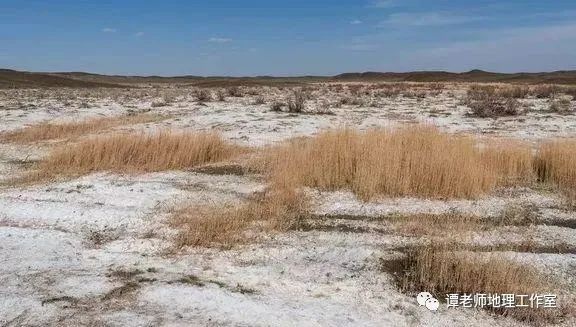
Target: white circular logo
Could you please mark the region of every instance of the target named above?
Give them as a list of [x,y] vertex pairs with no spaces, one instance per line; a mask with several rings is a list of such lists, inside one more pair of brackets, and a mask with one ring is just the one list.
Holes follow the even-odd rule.
[[434,298],[429,298],[431,299],[426,300],[425,304],[426,308],[427,308],[432,311],[436,311],[439,307],[439,302],[438,300]]
[[427,300],[431,298],[433,298],[432,294],[428,292],[422,292],[417,295],[417,301],[420,306],[424,306]]
[[439,307],[439,301],[435,298],[433,297],[431,293],[427,292],[422,292],[418,294],[416,298],[418,303],[420,306],[424,306],[428,309],[432,311],[436,311]]

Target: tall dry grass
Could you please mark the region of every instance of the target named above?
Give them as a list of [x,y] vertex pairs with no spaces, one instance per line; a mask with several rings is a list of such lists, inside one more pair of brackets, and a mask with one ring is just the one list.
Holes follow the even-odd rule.
[[155,134],[135,133],[95,137],[84,140],[78,143],[57,148],[50,153],[47,158],[40,162],[37,168],[42,172],[57,174],[81,174],[96,171],[135,172],[145,172],[186,169],[203,164],[215,162],[227,159],[246,150],[245,149],[228,143],[221,138],[217,133],[210,132],[192,133],[179,133],[168,131],[163,131]]
[[487,165],[490,170],[497,174],[498,185],[503,186],[524,185],[528,185],[536,180],[536,174],[533,168],[534,155],[532,147],[528,144],[517,140],[507,139],[493,139],[483,143],[482,158],[483,163]]
[[551,183],[558,186],[567,196],[571,205],[576,205],[576,140],[572,139],[568,140],[557,140],[544,143],[539,147],[535,161],[535,169],[538,175],[539,181]]
[[270,230],[284,230],[296,227],[304,215],[307,204],[305,197],[294,189],[278,188],[272,188],[240,205],[224,207],[220,206],[212,206],[204,207],[195,205],[186,207],[176,210],[169,221],[169,225],[179,231],[176,241],[176,248],[191,246],[212,247],[212,246],[229,248],[236,244],[245,242],[249,237],[248,233],[250,228]]
[[[404,291],[415,292],[428,291],[443,299],[449,294],[514,294],[519,295],[542,294],[554,294],[556,290],[554,285],[547,277],[530,267],[504,258],[497,254],[481,253],[456,252],[447,245],[432,244],[427,246],[409,251],[406,258],[402,263],[403,275],[400,276],[399,282]],[[539,324],[544,323],[555,322],[565,314],[562,308],[556,309],[517,308],[492,308],[494,312],[515,318],[521,321]]]
[[115,117],[96,118],[78,122],[60,123],[42,123],[2,134],[0,134],[0,142],[28,143],[33,142],[76,137],[87,134],[95,133],[104,130],[120,126],[153,122],[167,118],[164,116],[149,114],[140,114],[138,115],[131,115]]
[[272,179],[276,184],[288,186],[306,186],[329,190],[348,188],[365,201],[379,195],[396,196],[415,196],[431,198],[476,198],[492,190],[506,181],[519,178],[524,180],[527,167],[532,167],[525,162],[528,158],[524,150],[503,149],[491,146],[481,149],[472,137],[443,134],[435,128],[427,126],[417,126],[390,130],[376,130],[361,132],[345,129],[324,132],[313,138],[294,140],[285,145],[272,149],[262,162],[263,169],[271,171]]

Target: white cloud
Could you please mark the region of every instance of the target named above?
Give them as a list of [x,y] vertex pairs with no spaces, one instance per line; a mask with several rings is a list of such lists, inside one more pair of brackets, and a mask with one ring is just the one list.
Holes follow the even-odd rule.
[[507,72],[528,71],[540,70],[545,71],[576,68],[573,59],[576,55],[576,24],[566,24],[565,25],[501,29],[488,29],[478,33],[472,40],[460,42],[449,42],[437,47],[431,47],[414,51],[412,56],[405,60],[431,65],[439,66],[447,69],[464,71],[473,68]]
[[229,38],[213,37],[208,40],[208,41],[212,43],[218,43],[220,44],[232,42],[232,39]]
[[432,26],[455,25],[468,23],[484,19],[484,17],[459,15],[457,14],[446,12],[427,12],[423,13],[397,13],[389,15],[387,19],[379,24],[380,27],[393,25],[394,26]]
[[105,33],[114,33],[118,31],[114,28],[106,27],[101,30],[101,31]]
[[358,25],[364,23],[360,20],[357,19],[355,20],[350,21],[350,24],[353,25]]

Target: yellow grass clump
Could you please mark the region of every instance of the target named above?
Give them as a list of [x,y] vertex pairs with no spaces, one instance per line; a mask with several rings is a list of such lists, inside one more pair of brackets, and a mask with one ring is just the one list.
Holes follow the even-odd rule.
[[569,140],[560,140],[543,143],[538,150],[535,162],[535,169],[537,172],[539,180],[543,182],[548,182],[558,186],[567,196],[571,205],[576,205],[576,140],[571,139]]
[[[494,253],[483,253],[455,252],[444,245],[436,245],[432,244],[409,252],[406,259],[403,263],[403,274],[399,281],[404,291],[415,292],[427,291],[435,295],[441,300],[445,300],[447,294],[514,294],[518,295],[545,294],[557,294],[556,289],[548,278],[532,268]],[[567,308],[561,306],[560,308],[488,308],[496,313],[512,317],[521,321],[539,324],[552,322],[556,321],[566,314]]]
[[57,174],[61,173],[66,174],[87,173],[95,171],[132,172],[146,172],[183,169],[227,159],[246,150],[240,147],[225,142],[217,133],[212,132],[190,133],[179,133],[168,131],[162,131],[156,134],[134,133],[94,137],[80,142],[55,149],[38,165],[39,171]]
[[281,189],[271,189],[242,204],[227,207],[217,206],[201,206],[195,205],[176,210],[169,221],[169,225],[179,230],[176,240],[176,247],[197,246],[208,247],[215,246],[227,248],[247,240],[247,232],[251,227],[270,230],[285,230],[297,226],[306,209],[306,201],[302,194],[291,189]]
[[518,150],[487,147],[481,149],[472,137],[444,134],[435,128],[427,126],[416,126],[390,130],[376,130],[361,132],[345,129],[324,132],[314,138],[294,140],[288,144],[271,150],[261,164],[265,170],[271,170],[273,182],[282,185],[300,185],[329,190],[349,188],[365,201],[378,195],[395,196],[415,196],[431,198],[476,198],[492,190],[504,180],[526,178],[522,174],[531,174],[529,157],[524,149]]
[[505,140],[490,140],[486,143],[482,153],[482,160],[497,176],[499,186],[511,186],[521,184],[525,185],[533,182],[537,179],[533,167],[533,163],[534,157],[532,148],[528,144],[515,140],[503,139]]
[[160,120],[166,117],[152,114],[140,114],[138,115],[131,115],[116,117],[97,118],[79,122],[57,123],[42,123],[34,125],[17,130],[5,133],[0,135],[0,141],[4,142],[25,143],[75,137],[100,131],[120,126],[152,122]]

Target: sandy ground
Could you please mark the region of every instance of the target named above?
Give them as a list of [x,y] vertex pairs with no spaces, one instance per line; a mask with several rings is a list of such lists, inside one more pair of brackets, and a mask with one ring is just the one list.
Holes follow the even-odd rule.
[[[505,190],[477,201],[462,200],[440,201],[407,198],[385,199],[365,204],[348,192],[323,192],[308,190],[316,217],[310,230],[264,235],[260,241],[226,250],[210,249],[188,249],[180,253],[170,252],[172,231],[164,223],[171,209],[183,203],[212,204],[236,203],[266,186],[259,176],[210,175],[191,172],[165,172],[135,176],[121,176],[105,173],[47,184],[0,189],[0,326],[439,326],[458,325],[481,326],[522,326],[519,322],[478,310],[441,308],[435,313],[417,305],[414,297],[399,292],[390,276],[381,270],[382,263],[397,256],[401,248],[419,243],[418,239],[394,234],[389,223],[379,217],[394,213],[439,213],[453,210],[494,217],[511,204],[534,207],[543,223],[531,226],[507,228],[466,235],[462,239],[470,244],[489,245],[520,242],[528,235],[540,245],[564,244],[576,249],[576,215],[564,207],[561,198],[555,194],[527,189]],[[166,127],[188,130],[220,130],[226,138],[245,145],[258,146],[275,143],[291,137],[311,135],[328,128],[347,126],[361,129],[419,122],[434,124],[447,131],[516,138],[533,141],[545,138],[576,136],[575,116],[548,113],[546,99],[525,99],[529,112],[522,116],[495,120],[467,117],[467,108],[460,104],[463,91],[456,89],[422,99],[409,98],[379,99],[376,106],[343,106],[330,108],[332,115],[275,113],[269,111],[269,105],[254,105],[252,97],[228,98],[227,102],[196,103],[192,97],[182,96],[166,106],[150,107],[155,98],[138,97],[122,101],[105,98],[62,100],[29,96],[19,100],[34,106],[15,107],[14,97],[4,93],[0,101],[0,131],[12,130],[47,120],[65,121],[146,111],[172,115],[168,120],[116,129],[151,130]],[[567,293],[576,292],[576,253],[544,253],[536,254],[505,252],[506,256],[532,265],[561,280]],[[22,171],[28,162],[42,158],[51,142],[28,145],[0,144],[0,180]],[[332,101],[330,94],[321,94],[308,105],[313,109],[324,101]],[[265,93],[268,101],[283,94],[278,89]],[[576,320],[567,320],[563,326],[576,326]],[[78,103],[90,102],[90,108],[83,108]]]

